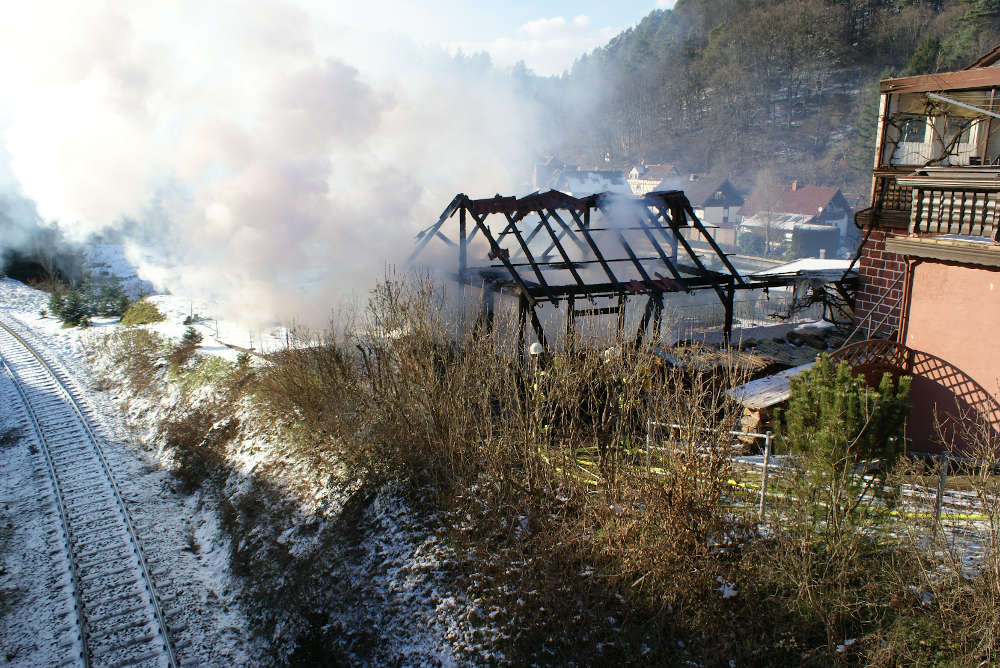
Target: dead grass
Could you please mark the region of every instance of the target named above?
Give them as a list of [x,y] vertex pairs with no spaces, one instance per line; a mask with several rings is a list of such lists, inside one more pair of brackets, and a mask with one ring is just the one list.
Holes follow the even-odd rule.
[[103,337],[95,337],[84,344],[89,347],[88,354],[92,358],[98,356],[108,361],[110,369],[122,370],[131,390],[138,394],[144,394],[153,390],[154,386],[159,386],[162,380],[163,368],[162,354],[165,349],[165,343],[160,336],[140,328],[120,330]]
[[[731,359],[693,349],[674,355],[691,363],[671,369],[651,346],[639,350],[624,344],[612,350],[580,350],[527,362],[520,357],[514,323],[498,319],[492,332],[476,331],[471,323],[451,320],[433,288],[420,284],[385,284],[374,296],[365,335],[354,341],[326,339],[273,357],[254,390],[275,415],[293,415],[311,435],[308,448],[334,450],[368,481],[407,478],[417,490],[431,489],[436,508],[451,516],[459,553],[475,553],[468,565],[470,586],[513,610],[510,655],[544,661],[543,645],[566,660],[614,651],[607,619],[644,619],[632,650],[644,643],[665,652],[663,629],[675,625],[670,610],[698,610],[698,603],[718,597],[716,578],[732,569],[734,540],[750,526],[729,511],[727,481],[736,475],[719,436],[699,431],[708,427],[735,426],[740,413],[723,400],[722,391],[743,378]],[[647,419],[685,425],[683,433],[647,467],[644,448]],[[564,637],[564,627],[583,621],[582,632]]]
[[[236,432],[231,402],[248,394],[288,439],[295,456],[319,472],[334,475],[334,463],[363,481],[359,494],[387,480],[408,481],[415,506],[425,505],[448,524],[447,538],[458,556],[456,586],[504,612],[503,619],[473,620],[498,626],[506,639],[500,648],[512,663],[567,664],[623,663],[729,665],[975,665],[996,660],[1000,634],[999,479],[981,470],[965,476],[990,518],[978,531],[986,550],[974,574],[933,523],[876,513],[854,530],[833,536],[818,523],[807,489],[791,484],[790,494],[769,504],[769,526],[758,525],[755,504],[737,491],[742,478],[730,460],[724,430],[736,428],[741,412],[725,399],[724,390],[744,379],[750,365],[725,354],[690,348],[671,351],[678,364],[668,365],[652,346],[565,351],[534,360],[521,358],[515,323],[500,312],[489,333],[450,312],[440,294],[427,284],[391,282],[376,290],[361,334],[297,336],[305,344],[276,354],[261,368],[235,367],[214,380],[228,398],[174,420],[164,431],[186,485],[201,486],[224,466],[225,448]],[[226,501],[225,523],[239,540],[232,559],[241,572],[253,572],[271,561],[296,570],[295,578],[313,583],[286,551],[254,526],[268,521],[267,505],[289,500],[253,494]],[[163,370],[164,347],[131,334],[116,341],[129,378],[141,386]],[[646,452],[646,420],[682,425],[653,442],[661,448]],[[912,479],[914,472],[900,470],[892,480]]]
[[166,423],[163,432],[166,444],[172,451],[176,464],[174,474],[182,481],[185,491],[192,492],[201,487],[208,478],[221,475],[225,468],[225,447],[238,431],[239,421],[233,416],[219,421],[218,412],[202,407],[185,413],[178,419]]

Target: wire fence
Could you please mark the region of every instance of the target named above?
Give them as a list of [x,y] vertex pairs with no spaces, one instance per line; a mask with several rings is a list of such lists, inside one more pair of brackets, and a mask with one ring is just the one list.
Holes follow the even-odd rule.
[[[790,313],[794,300],[793,290],[789,288],[773,288],[769,290],[738,291],[734,307],[733,336],[738,339],[740,330],[785,324],[797,324],[818,320],[823,317],[823,304],[814,304]],[[723,329],[726,313],[717,299],[707,299],[705,294],[701,299],[692,299],[682,296],[670,297],[667,308],[678,338],[692,338]]]
[[[948,488],[949,467],[952,463],[964,461],[945,453],[933,457],[935,485],[931,486],[909,483],[900,486],[901,504],[890,515],[932,520],[937,527],[946,522],[980,522],[990,520],[989,506],[996,506],[997,498],[982,498],[974,492]],[[749,443],[760,443],[762,456],[734,457],[735,467],[751,475],[728,481],[733,486],[738,505],[745,507],[756,506],[758,519],[764,522],[769,500],[788,499],[789,495],[779,489],[786,486],[779,483],[778,489],[772,489],[770,483],[776,476],[788,482],[795,475],[796,467],[784,457],[778,458],[786,461],[776,461],[773,451],[774,435],[770,430],[763,433],[734,430],[723,430],[707,428],[696,428],[699,433],[718,436],[723,435],[740,438]],[[652,460],[653,452],[671,449],[657,443],[670,442],[670,435],[690,433],[691,429],[688,425],[647,420],[645,448],[645,467],[648,475],[656,471]],[[863,467],[856,475],[863,481],[869,481],[871,477]],[[668,437],[664,440],[657,438],[657,433],[667,431]],[[707,452],[711,445],[706,441],[701,447]]]

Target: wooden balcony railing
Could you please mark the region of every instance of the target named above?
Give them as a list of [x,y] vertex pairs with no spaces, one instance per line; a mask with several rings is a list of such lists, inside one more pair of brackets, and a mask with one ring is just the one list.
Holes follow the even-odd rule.
[[857,222],[864,227],[877,226],[881,228],[901,231],[909,229],[912,187],[903,187],[897,182],[896,177],[906,173],[899,170],[890,168],[876,170],[874,174],[874,188],[872,206],[858,213]]
[[858,342],[841,348],[830,355],[831,360],[836,362],[845,361],[852,367],[877,367],[892,370],[898,373],[909,373],[912,369],[912,351],[906,346],[894,341],[879,339],[871,339]]
[[898,171],[890,171],[876,170],[874,174],[875,182],[873,206],[878,209],[885,211],[903,211],[910,213],[912,199],[912,187],[902,186],[898,183],[896,177],[900,175]]
[[915,193],[909,233],[918,235],[931,234],[938,235],[942,234],[969,235],[997,240],[998,224],[998,214],[1000,214],[1000,192],[994,191],[949,187],[915,186],[912,191]]
[[859,222],[866,225],[876,224],[883,227],[918,235],[936,235],[949,234],[977,236],[997,240],[1000,233],[1000,179],[996,168],[923,168],[914,173],[911,168],[903,169],[887,167],[875,170],[872,208],[861,216]]

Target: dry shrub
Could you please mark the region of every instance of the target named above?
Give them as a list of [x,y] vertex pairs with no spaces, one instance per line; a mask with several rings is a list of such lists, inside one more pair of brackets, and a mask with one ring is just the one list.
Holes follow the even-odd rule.
[[225,467],[225,451],[226,445],[238,431],[239,422],[234,416],[220,422],[216,411],[205,408],[197,408],[188,412],[178,419],[165,423],[163,432],[165,443],[171,450],[176,463],[175,474],[182,482],[186,491],[190,492],[200,488],[207,479],[221,474]]
[[[1000,498],[1000,476],[997,469],[997,454],[1000,450],[1000,439],[994,427],[980,417],[967,415],[965,420],[958,423],[954,441],[963,444],[967,460],[956,467],[953,463],[947,475],[961,475],[971,489],[966,507],[946,508],[941,523],[933,519],[911,520],[902,526],[910,568],[898,575],[899,587],[905,606],[884,633],[889,645],[884,648],[882,666],[903,663],[938,663],[952,665],[994,665],[1000,655]],[[939,460],[931,471],[934,479],[941,473]],[[906,477],[912,480],[916,467],[911,466]]]
[[93,339],[87,344],[96,349],[100,349],[106,359],[110,360],[110,367],[123,370],[130,387],[136,394],[146,393],[152,385],[161,379],[162,367],[160,355],[164,347],[164,341],[156,334],[140,328],[115,331],[109,335]]
[[360,432],[359,404],[362,400],[359,361],[346,346],[321,335],[312,337],[300,336],[306,345],[277,352],[272,355],[269,364],[256,373],[249,387],[276,421],[292,421],[301,433],[297,441],[299,454],[317,464],[324,460],[322,455],[332,453],[358,471],[368,466],[367,453]]
[[[482,593],[503,599],[505,591],[536,591],[533,607],[515,597],[503,606],[516,608],[514,626],[525,630],[510,651],[527,656],[539,650],[536,640],[556,637],[581,614],[590,621],[558,650],[565,657],[588,655],[607,631],[606,611],[628,610],[647,621],[642,632],[654,646],[664,641],[651,630],[667,621],[666,611],[705,599],[720,600],[716,578],[728,569],[734,542],[746,529],[739,513],[732,513],[728,481],[735,476],[720,427],[734,428],[740,415],[721,392],[742,378],[730,359],[707,361],[700,350],[676,351],[670,364],[650,345],[640,348],[620,343],[606,350],[561,351],[534,359],[523,359],[514,319],[498,311],[492,329],[479,328],[473,320],[451,315],[447,300],[428,283],[385,282],[372,296],[365,333],[350,344],[330,341],[272,356],[272,365],[263,370],[256,390],[277,415],[291,415],[312,434],[309,447],[342,451],[357,473],[380,479],[399,476],[434,492],[437,507],[451,515],[460,554],[472,549]],[[646,457],[647,420],[682,426],[662,433],[662,447]],[[599,577],[579,576],[589,568]]]
[[171,373],[178,374],[194,357],[197,345],[186,342],[181,342],[172,348],[166,357]]

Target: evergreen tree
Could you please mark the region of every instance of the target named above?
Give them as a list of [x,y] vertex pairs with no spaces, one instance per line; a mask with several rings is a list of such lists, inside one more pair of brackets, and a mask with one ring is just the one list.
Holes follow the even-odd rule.
[[55,317],[61,320],[63,319],[63,294],[61,290],[55,289],[51,294],[48,303],[48,311]]
[[[895,382],[890,374],[884,374],[878,388],[869,387],[862,377],[855,377],[845,361],[836,366],[827,355],[822,355],[815,365],[798,377],[791,380],[791,393],[778,443],[799,456],[805,464],[808,495],[822,495],[822,503],[812,507],[825,509],[824,525],[835,533],[852,518],[866,491],[878,497],[883,494],[886,474],[903,453],[905,446],[903,428],[908,412],[909,378],[901,377]],[[879,466],[868,471],[867,480],[855,470],[864,463],[872,466],[877,461]]]
[[70,325],[74,326],[78,325],[83,318],[88,315],[88,310],[86,301],[83,293],[80,289],[74,288],[68,292],[62,302],[62,309],[60,317],[65,325]]
[[192,327],[190,326],[185,329],[182,339],[182,345],[193,348],[198,346],[202,342],[203,338],[202,334]]

